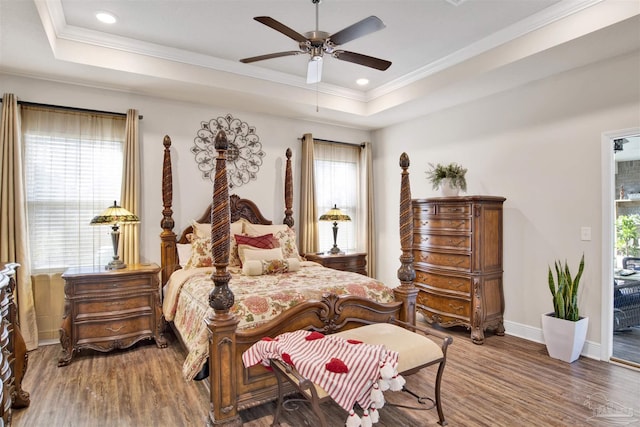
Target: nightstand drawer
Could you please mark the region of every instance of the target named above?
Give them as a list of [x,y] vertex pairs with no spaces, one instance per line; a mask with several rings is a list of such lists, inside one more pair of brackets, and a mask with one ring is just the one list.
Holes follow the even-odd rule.
[[77,301],[75,306],[76,310],[76,318],[79,319],[88,315],[96,316],[97,315],[115,315],[130,310],[151,312],[153,304],[152,295],[148,294],[144,294],[113,299],[89,299]]
[[130,290],[155,290],[155,280],[148,277],[134,277],[132,278],[110,277],[97,280],[86,280],[81,283],[76,284],[75,289],[75,294],[76,296],[97,294],[104,295],[105,292],[120,292]]
[[86,341],[107,338],[114,340],[131,335],[137,336],[147,334],[152,336],[152,317],[149,315],[138,315],[129,319],[115,320],[107,320],[80,322],[76,322],[77,344],[81,345]]

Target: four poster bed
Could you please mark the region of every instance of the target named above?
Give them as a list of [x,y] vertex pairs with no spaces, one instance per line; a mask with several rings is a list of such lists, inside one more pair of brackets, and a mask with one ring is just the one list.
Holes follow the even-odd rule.
[[[177,236],[173,231],[171,141],[167,135],[164,139],[163,180],[162,188],[163,206],[161,241],[162,284],[164,293],[163,314],[188,352],[182,374],[188,379],[202,377],[201,365],[209,369],[210,399],[209,425],[237,426],[242,424],[238,411],[273,400],[277,397],[277,382],[273,374],[260,365],[245,369],[241,354],[263,338],[303,329],[328,334],[368,324],[387,322],[394,318],[415,325],[415,309],[417,290],[413,285],[414,277],[412,246],[413,225],[408,174],[409,159],[404,153],[400,159],[402,174],[400,206],[401,264],[397,274],[401,285],[391,289],[375,280],[359,274],[332,270],[304,260],[298,254],[293,231],[291,149],[286,152],[284,225],[277,226],[265,218],[253,202],[234,195],[229,196],[226,165],[227,140],[223,130],[218,130],[215,140],[217,155],[212,201],[203,216]],[[273,245],[261,250],[243,244],[245,234],[266,244],[263,232],[271,235]],[[200,236],[210,247],[202,249],[195,244],[205,222],[210,229],[208,236]],[[188,263],[179,258],[179,249],[191,240],[191,251]],[[236,265],[236,251],[244,254],[241,268]],[[249,265],[258,272],[249,272]],[[273,251],[278,253],[276,258],[271,257]]]

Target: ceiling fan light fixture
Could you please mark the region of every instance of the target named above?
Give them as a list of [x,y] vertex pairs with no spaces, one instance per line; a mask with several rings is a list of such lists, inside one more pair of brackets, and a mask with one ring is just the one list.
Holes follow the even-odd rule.
[[308,64],[307,75],[307,84],[314,84],[320,82],[322,77],[323,59],[321,56],[316,59],[313,57],[309,60]]

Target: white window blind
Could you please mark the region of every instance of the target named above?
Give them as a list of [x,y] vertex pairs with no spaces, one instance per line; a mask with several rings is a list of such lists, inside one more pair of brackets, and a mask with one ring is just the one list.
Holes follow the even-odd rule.
[[[317,211],[319,216],[330,210],[334,205],[351,218],[350,222],[338,222],[337,246],[344,252],[357,251],[357,241],[358,219],[357,214],[359,207],[359,165],[360,147],[354,145],[314,142],[314,175]],[[319,221],[318,225],[319,251],[329,251],[333,245],[333,222]]]
[[121,190],[125,120],[121,117],[78,112],[28,107],[23,107],[22,113],[27,205],[29,224],[29,240],[32,268],[35,272],[57,272],[71,266],[106,265],[113,255],[109,226],[90,226],[91,219],[100,213],[120,198]]

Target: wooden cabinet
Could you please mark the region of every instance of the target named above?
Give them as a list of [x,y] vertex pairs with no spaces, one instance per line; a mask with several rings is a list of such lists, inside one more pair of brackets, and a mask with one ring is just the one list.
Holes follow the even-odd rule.
[[338,270],[355,272],[363,275],[367,275],[366,266],[366,253],[346,253],[344,254],[305,254],[305,258],[310,261],[313,261],[321,264],[326,267]]
[[471,340],[477,344],[484,343],[484,330],[493,329],[499,336],[504,334],[503,318],[504,302],[502,277],[503,271],[502,261],[503,257],[502,235],[503,231],[503,197],[487,196],[464,196],[458,197],[419,199],[412,200],[414,228],[413,251],[416,274],[415,284],[419,291],[417,298],[417,308],[425,317],[428,322],[445,327],[461,325],[471,329]]
[[60,340],[62,347],[62,355],[58,362],[59,367],[69,364],[74,353],[84,348],[88,348],[104,352],[128,347],[143,339],[154,339],[159,348],[166,347],[166,340],[163,335],[163,324],[161,320],[160,289],[158,274],[161,268],[155,264],[140,264],[117,270],[106,270],[102,268],[69,268],[62,276],[65,281],[65,311],[60,332]]

